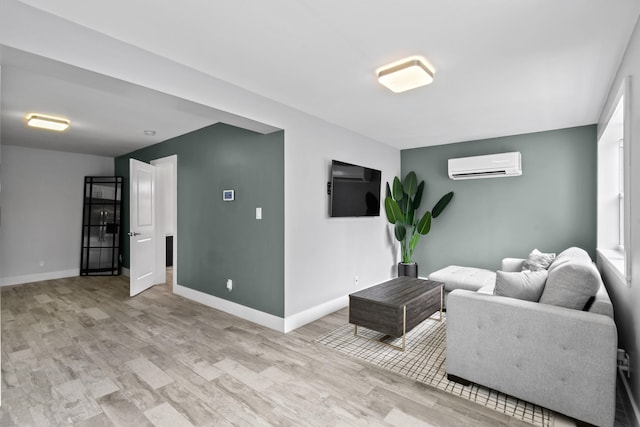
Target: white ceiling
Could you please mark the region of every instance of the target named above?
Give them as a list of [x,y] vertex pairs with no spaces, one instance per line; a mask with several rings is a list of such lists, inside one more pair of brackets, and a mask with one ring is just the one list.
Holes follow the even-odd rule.
[[[392,2],[375,0],[264,0],[217,1],[185,0],[174,2],[112,0],[108,2],[24,0],[22,2],[180,63],[387,144],[402,149],[591,124],[596,122],[629,38],[640,13],[639,0],[459,0],[453,1],[413,0]],[[79,72],[64,80],[65,91],[44,96],[42,109],[54,109],[58,105],[81,105],[70,118],[81,127],[85,115],[105,121],[94,137],[96,154],[124,153],[120,132],[132,132],[140,143],[147,142],[134,125],[154,117],[164,117],[162,109],[179,110],[181,128],[166,132],[185,132],[211,123],[210,110],[100,76],[80,78]],[[46,75],[47,67],[34,68],[44,73],[9,67],[3,66],[2,133],[25,132],[11,124],[30,97],[50,90],[52,80],[61,79],[60,75]],[[425,56],[436,71],[434,84],[401,94],[394,94],[376,83],[375,68],[414,53]],[[72,141],[61,138],[63,149],[70,150]],[[37,91],[25,86],[26,82],[38,81]],[[112,119],[120,123],[128,116],[127,126],[113,126]],[[167,120],[152,124],[160,128]]]
[[[262,133],[268,133],[278,129],[267,125],[102,75],[5,47],[0,47],[2,62],[2,112],[1,135],[3,143],[13,145],[114,157],[193,131],[217,122],[224,122]],[[28,128],[25,123],[25,116],[28,112],[59,115],[71,119],[71,127],[63,133]],[[146,129],[154,131],[155,135],[150,136],[145,134]]]

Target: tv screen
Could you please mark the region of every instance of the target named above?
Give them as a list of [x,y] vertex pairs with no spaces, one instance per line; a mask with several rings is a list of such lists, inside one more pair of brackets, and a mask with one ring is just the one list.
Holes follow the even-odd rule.
[[339,217],[380,216],[380,199],[381,171],[351,164],[333,160],[331,170],[330,195],[330,217]]

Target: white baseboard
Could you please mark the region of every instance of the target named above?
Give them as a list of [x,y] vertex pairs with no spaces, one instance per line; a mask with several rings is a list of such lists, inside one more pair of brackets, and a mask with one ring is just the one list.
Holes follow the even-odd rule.
[[42,281],[59,279],[63,278],[79,276],[80,272],[78,267],[77,269],[33,274],[9,277],[0,278],[0,287],[4,286],[8,286],[21,284]]
[[312,322],[343,308],[348,306],[349,299],[348,298],[348,294],[330,301],[328,301],[319,305],[290,316],[287,316],[284,320],[284,332],[286,333]]
[[284,319],[255,309],[251,308],[205,293],[177,284],[174,287],[174,293],[181,296],[208,306],[244,319],[280,332],[284,332]]
[[283,319],[283,318],[248,307],[199,291],[177,284],[174,287],[174,293],[191,300],[233,315],[280,332],[286,333],[312,322],[347,306],[348,306],[348,296],[346,295],[324,303]]

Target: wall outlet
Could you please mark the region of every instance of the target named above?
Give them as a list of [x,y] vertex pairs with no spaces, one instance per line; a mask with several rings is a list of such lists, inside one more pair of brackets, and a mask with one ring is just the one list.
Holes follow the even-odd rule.
[[39,265],[40,267],[44,267],[45,266],[45,262],[44,260],[40,260]]
[[261,207],[257,207],[256,210],[256,219],[260,220],[261,218],[262,220],[262,209]]
[[233,283],[231,279],[228,279],[227,282],[226,286],[227,286],[228,291],[232,291],[233,285]]
[[627,377],[630,378],[631,369],[630,368],[630,359],[628,353],[623,349],[618,349],[617,352],[617,362],[618,368],[619,370],[627,373]]

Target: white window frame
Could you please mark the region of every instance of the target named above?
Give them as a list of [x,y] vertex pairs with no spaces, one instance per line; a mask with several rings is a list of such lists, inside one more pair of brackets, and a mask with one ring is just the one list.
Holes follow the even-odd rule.
[[624,192],[625,184],[624,186],[625,164],[624,143],[624,138],[619,140],[618,147],[618,196],[619,200],[618,207],[618,227],[619,231],[618,236],[618,245],[621,250],[624,251],[625,241],[625,205]]
[[629,99],[630,91],[630,77],[625,77],[620,87],[606,117],[605,126],[598,129],[598,175],[597,204],[598,216],[597,251],[600,258],[615,271],[620,281],[630,287],[631,282],[631,266],[630,211],[630,163],[630,103]]

